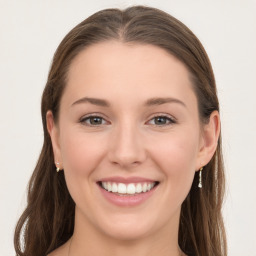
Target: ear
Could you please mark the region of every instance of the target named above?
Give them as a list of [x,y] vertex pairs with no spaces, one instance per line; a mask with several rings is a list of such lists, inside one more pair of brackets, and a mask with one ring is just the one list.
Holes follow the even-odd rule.
[[213,111],[210,116],[209,121],[208,123],[203,125],[201,133],[200,149],[199,150],[197,162],[196,170],[198,170],[202,167],[208,164],[215,152],[218,144],[218,140],[220,135],[220,121],[219,112],[217,111]]
[[63,169],[62,163],[62,159],[61,154],[59,142],[59,131],[58,127],[54,121],[54,119],[52,111],[47,111],[46,118],[47,128],[49,135],[50,135],[53,149],[55,165],[57,163],[59,163],[58,167],[61,169]]

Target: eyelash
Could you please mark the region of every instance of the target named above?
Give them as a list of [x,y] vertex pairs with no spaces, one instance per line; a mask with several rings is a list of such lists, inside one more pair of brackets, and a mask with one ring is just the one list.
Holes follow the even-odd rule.
[[163,125],[151,124],[158,127],[163,127],[175,124],[176,123],[177,123],[175,119],[172,117],[168,115],[163,114],[159,114],[154,116],[147,122],[149,122],[157,118],[163,118],[169,123],[161,124]]
[[[162,127],[172,125],[178,122],[172,117],[168,115],[163,114],[159,114],[154,116],[146,123],[148,123],[153,120],[157,118],[163,118],[169,123],[161,124],[163,125],[152,124],[153,126]],[[107,121],[102,116],[95,114],[90,114],[92,115],[88,115],[81,118],[79,122],[87,126],[96,127],[98,127],[102,125],[107,125],[105,124],[98,124],[94,125],[90,123],[89,125],[87,122],[88,120],[89,122],[94,118],[98,118],[105,121],[107,124]]]
[[91,120],[94,118],[99,118],[103,120],[105,120],[104,117],[101,116],[96,114],[92,114],[85,116],[81,118],[79,122],[87,126],[92,126],[97,127],[103,124],[95,125],[94,125],[86,123],[86,121]]

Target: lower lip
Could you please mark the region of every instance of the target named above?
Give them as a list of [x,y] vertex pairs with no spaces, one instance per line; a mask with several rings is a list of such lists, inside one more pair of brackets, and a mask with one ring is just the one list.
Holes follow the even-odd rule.
[[139,194],[129,195],[123,195],[125,196],[120,195],[110,192],[107,191],[100,186],[99,187],[104,197],[110,202],[118,206],[136,206],[141,204],[151,197],[151,196],[155,191],[157,186],[156,186],[149,191],[140,193]]

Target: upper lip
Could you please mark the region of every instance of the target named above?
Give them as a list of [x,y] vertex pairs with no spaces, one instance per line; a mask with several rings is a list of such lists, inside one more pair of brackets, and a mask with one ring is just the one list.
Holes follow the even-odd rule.
[[156,180],[151,179],[142,177],[138,177],[134,176],[130,177],[113,176],[111,177],[107,177],[100,180],[97,182],[112,182],[128,184],[129,183],[134,183],[151,182],[156,182]]

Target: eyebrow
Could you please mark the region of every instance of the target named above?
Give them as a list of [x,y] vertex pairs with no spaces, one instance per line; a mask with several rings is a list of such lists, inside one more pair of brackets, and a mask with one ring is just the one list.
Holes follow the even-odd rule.
[[178,99],[174,98],[166,97],[168,98],[156,98],[148,99],[145,104],[147,106],[162,105],[162,104],[171,103],[176,103],[180,104],[185,107],[186,107],[186,104],[182,101]]
[[72,106],[75,105],[83,103],[88,103],[99,106],[106,107],[110,107],[110,103],[105,100],[96,98],[94,98],[84,97],[76,101],[72,104]]
[[[171,103],[177,103],[185,107],[186,107],[185,103],[178,99],[174,98],[166,97],[168,98],[161,98],[158,97],[149,99],[145,102],[145,106],[164,105],[162,104]],[[107,101],[103,99],[86,97],[84,97],[74,102],[71,106],[72,106],[83,103],[88,103],[99,106],[106,107],[110,107],[111,104]]]

